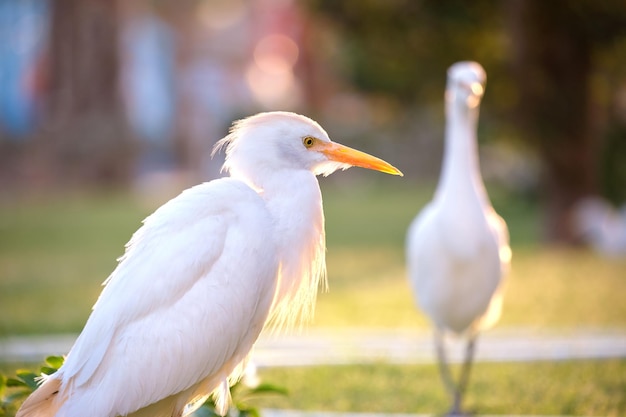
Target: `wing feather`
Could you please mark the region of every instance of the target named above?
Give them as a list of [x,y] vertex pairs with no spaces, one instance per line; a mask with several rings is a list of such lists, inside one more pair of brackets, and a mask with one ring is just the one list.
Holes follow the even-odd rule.
[[278,264],[271,219],[263,201],[253,190],[237,180],[223,179],[191,188],[157,210],[132,237],[116,269],[105,282],[105,286],[83,331],[77,340],[59,374],[70,397],[64,409],[68,415],[86,410],[101,415],[124,415],[203,383],[212,391],[244,359],[263,326],[274,294]]

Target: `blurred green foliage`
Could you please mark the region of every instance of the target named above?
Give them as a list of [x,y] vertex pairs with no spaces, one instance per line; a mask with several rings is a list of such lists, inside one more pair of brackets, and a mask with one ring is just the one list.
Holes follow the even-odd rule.
[[8,377],[0,373],[0,417],[13,417],[23,400],[29,395],[38,387],[40,378],[44,376],[54,374],[62,365],[65,358],[58,356],[50,356],[45,359],[45,363],[40,367],[38,373],[33,372],[30,370],[20,369],[16,371],[15,376]]
[[[549,38],[547,33],[529,41],[543,43],[546,66],[565,57],[571,45],[566,41],[575,36],[589,52],[589,73],[584,69],[571,67],[553,78],[557,80],[567,79],[574,71],[583,70],[587,79],[582,82],[564,90],[561,86],[545,85],[538,91],[555,91],[556,105],[547,99],[539,112],[542,97],[534,97],[534,104],[521,101],[528,86],[515,77],[517,63],[515,57],[520,48],[519,40],[512,36],[514,23],[524,18],[515,14],[517,0],[496,1],[380,0],[357,1],[309,0],[306,4],[324,24],[320,31],[334,33],[333,42],[317,42],[315,46],[321,54],[349,84],[373,97],[383,97],[397,118],[412,117],[413,109],[442,109],[447,68],[456,61],[471,60],[480,62],[488,73],[487,91],[481,107],[480,140],[507,140],[541,153],[542,142],[559,142],[561,136],[550,130],[552,123],[557,131],[570,124],[581,127],[596,145],[589,149],[581,148],[580,152],[597,152],[598,165],[577,167],[579,172],[598,168],[598,191],[617,203],[626,201],[626,173],[622,168],[626,163],[624,106],[619,97],[625,87],[626,61],[626,2],[617,0],[543,1],[528,0],[538,8],[537,16],[542,16],[564,32]],[[590,100],[582,106],[583,117],[575,112],[579,109],[569,98],[580,92]],[[537,80],[539,71],[535,68],[522,74],[522,79]],[[577,146],[577,138],[566,134],[561,137],[572,147]],[[543,163],[558,165],[554,156],[545,156]],[[539,19],[525,19],[524,23],[539,25]],[[565,116],[566,122],[556,121],[561,113]],[[554,198],[551,191],[545,198]]]
[[[310,0],[311,8],[333,24],[333,28],[341,35],[336,38],[342,43],[339,70],[359,89],[367,92],[387,95],[392,99],[411,105],[418,101],[440,99],[445,86],[445,70],[456,61],[466,59],[478,60],[486,68],[490,78],[498,79],[505,61],[506,38],[502,34],[503,24],[498,3],[489,1],[420,1],[404,0],[382,1],[375,0],[361,1],[351,0],[338,2],[331,0]],[[492,93],[492,100],[501,96]]]

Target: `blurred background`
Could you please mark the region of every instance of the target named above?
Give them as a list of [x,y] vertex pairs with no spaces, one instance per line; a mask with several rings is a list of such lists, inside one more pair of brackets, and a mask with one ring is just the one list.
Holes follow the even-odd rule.
[[[509,224],[514,260],[499,328],[507,335],[577,334],[592,344],[598,334],[626,335],[626,48],[626,3],[622,0],[473,0],[131,0],[0,0],[0,347],[15,335],[76,337],[124,245],[146,216],[187,186],[218,177],[223,156],[209,157],[214,143],[225,135],[233,120],[266,110],[291,110],[317,119],[333,139],[381,157],[406,173],[404,179],[357,169],[320,179],[326,214],[330,292],[319,295],[313,329],[405,329],[428,332],[427,319],[416,310],[405,275],[404,240],[408,224],[434,193],[443,155],[444,95],[447,67],[460,60],[476,60],[484,66],[488,77],[478,131],[482,172],[494,207]],[[625,415],[626,359],[618,358],[491,364],[479,363],[469,401],[488,414]],[[292,403],[269,403],[273,407],[339,411],[428,412],[445,409],[446,399],[433,364],[408,367],[380,363],[370,366],[264,370],[269,380],[284,382],[292,391]],[[20,366],[0,357],[0,371]]]
[[[101,0],[3,0],[0,4],[0,184],[2,193],[63,187],[142,184],[148,186],[174,178],[190,183],[217,177],[221,161],[209,159],[212,143],[224,136],[232,120],[264,110],[293,110],[314,117],[338,140],[356,144],[389,159],[411,179],[430,181],[438,176],[443,142],[443,94],[447,68],[457,60],[477,60],[487,69],[488,81],[479,131],[484,177],[527,197],[537,199],[543,207],[542,239],[551,242],[578,244],[582,235],[573,228],[572,209],[583,197],[598,196],[618,206],[626,200],[626,3],[618,0],[592,1],[440,1],[212,0],[135,0],[130,2]],[[605,200],[587,211],[608,211]]]

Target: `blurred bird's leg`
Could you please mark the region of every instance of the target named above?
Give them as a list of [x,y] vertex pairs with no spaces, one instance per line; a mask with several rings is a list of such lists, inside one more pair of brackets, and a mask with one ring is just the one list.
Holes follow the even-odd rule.
[[465,359],[464,359],[454,400],[453,411],[456,415],[463,415],[461,408],[462,397],[464,396],[469,379],[474,355],[477,334],[470,334],[466,347]]
[[435,339],[438,358],[438,362],[440,374],[446,388],[452,400],[452,406],[450,410],[447,414],[449,416],[463,416],[467,415],[461,410],[462,399],[469,381],[474,354],[477,335],[475,334],[470,335],[466,347],[465,357],[457,385],[454,381],[446,355],[445,348],[444,332],[439,329],[435,329]]
[[434,335],[438,360],[439,369],[441,377],[444,383],[445,387],[453,401],[453,407],[449,413],[449,415],[454,415],[458,413],[458,406],[457,402],[459,397],[457,388],[452,376],[449,365],[447,361],[445,349],[444,333],[442,329],[435,328],[435,332]]

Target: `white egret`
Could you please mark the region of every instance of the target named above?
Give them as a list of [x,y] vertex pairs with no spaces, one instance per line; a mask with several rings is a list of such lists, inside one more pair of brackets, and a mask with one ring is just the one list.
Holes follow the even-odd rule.
[[382,160],[333,142],[316,122],[303,116],[284,111],[259,114],[235,123],[229,135],[218,143],[215,149],[226,148],[224,168],[231,176],[191,187],[155,211],[132,237],[117,267],[105,282],[105,286],[85,326],[58,372],[49,377],[23,404],[17,416],[98,417],[133,416],[167,417],[188,415],[213,393],[221,413],[226,411],[229,400],[229,383],[241,376],[246,358],[262,329],[271,321],[279,326],[300,322],[311,314],[319,283],[325,279],[325,236],[321,194],[316,177],[355,165],[401,176],[400,171]]
[[[506,223],[493,209],[483,183],[479,166],[476,135],[480,101],[484,91],[486,76],[482,67],[474,62],[459,62],[449,68],[445,99],[446,113],[445,150],[441,176],[433,199],[419,214],[408,229],[406,253],[409,277],[418,304],[430,319],[435,329],[435,341],[442,378],[453,400],[450,415],[461,414],[461,402],[468,380],[478,333],[496,323],[500,316],[503,291],[503,279],[509,267],[511,254]],[[445,336],[450,333],[467,337],[466,355],[458,383],[454,383],[445,354]]]
[[580,200],[573,206],[572,213],[572,224],[574,231],[579,238],[600,254],[611,257],[618,257],[626,255],[626,205],[619,208],[614,207],[610,202],[599,196],[589,196]]

